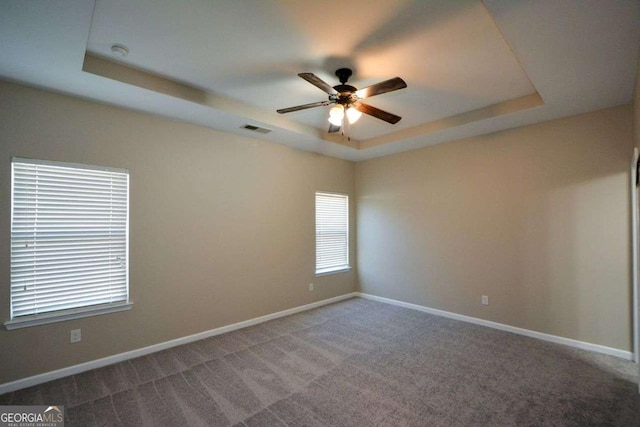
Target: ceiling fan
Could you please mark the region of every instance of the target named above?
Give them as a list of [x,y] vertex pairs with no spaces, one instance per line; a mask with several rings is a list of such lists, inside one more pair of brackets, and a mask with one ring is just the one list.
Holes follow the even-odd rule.
[[341,84],[332,87],[313,73],[301,73],[297,75],[325,92],[329,95],[328,100],[281,109],[277,109],[277,113],[283,114],[315,107],[326,106],[334,104],[329,113],[329,133],[339,132],[346,118],[348,123],[352,124],[359,119],[362,113],[368,114],[391,124],[395,124],[400,121],[401,117],[364,103],[361,100],[377,95],[408,87],[405,81],[399,77],[393,78],[367,87],[360,90],[346,83],[352,74],[352,70],[348,68],[340,68],[335,73]]

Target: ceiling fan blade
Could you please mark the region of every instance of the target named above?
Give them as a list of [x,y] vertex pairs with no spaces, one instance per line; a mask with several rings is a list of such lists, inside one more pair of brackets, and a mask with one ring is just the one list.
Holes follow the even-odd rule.
[[282,109],[278,109],[277,112],[281,114],[302,110],[310,108],[329,105],[333,103],[333,101],[332,101],[326,100],[328,101],[324,101],[307,104],[291,107]]
[[399,77],[395,77],[395,78],[384,81],[367,87],[359,90],[356,93],[359,98],[364,99],[373,96],[397,90],[402,89],[407,87],[406,83],[403,79]]
[[336,126],[330,123],[329,130],[328,128],[328,133],[336,133],[340,131],[341,129],[341,127],[340,126]]
[[361,112],[372,116],[392,124],[395,124],[401,120],[401,117],[387,112],[367,104],[361,102],[351,105],[356,109]]
[[330,95],[337,94],[337,91],[330,85],[312,73],[299,73],[298,76],[304,79],[315,86],[319,88],[325,92]]

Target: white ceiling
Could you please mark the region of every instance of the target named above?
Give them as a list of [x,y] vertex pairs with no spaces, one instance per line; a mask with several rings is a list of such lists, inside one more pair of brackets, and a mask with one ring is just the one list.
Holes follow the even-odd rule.
[[[1,78],[261,139],[352,160],[360,160],[631,102],[640,41],[640,2],[632,0],[400,0],[362,0],[314,2],[306,0],[192,0],[186,1],[164,0],[6,0],[0,3]],[[409,88],[367,99],[367,103],[404,117],[396,126],[366,115],[349,130],[351,141],[326,135],[329,106],[279,115],[274,110],[327,99],[325,93],[296,76],[301,72],[313,72],[331,85],[339,84],[333,72],[344,65],[356,71],[348,83],[360,88],[397,76],[404,78]],[[247,123],[273,129],[268,135],[255,134],[240,128]],[[129,47],[127,58],[116,58],[109,49],[116,43]],[[106,72],[114,64],[84,58],[86,53],[115,63],[116,72]]]

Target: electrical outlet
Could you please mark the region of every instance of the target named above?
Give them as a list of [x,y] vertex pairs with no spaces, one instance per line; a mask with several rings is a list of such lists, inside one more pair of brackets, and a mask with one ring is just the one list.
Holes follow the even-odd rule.
[[81,329],[70,330],[70,343],[75,343],[80,342],[82,338],[81,333]]
[[481,301],[483,305],[489,305],[489,297],[485,295],[483,295]]
[[314,291],[314,285],[315,284],[311,283],[309,285],[309,290],[310,292]]

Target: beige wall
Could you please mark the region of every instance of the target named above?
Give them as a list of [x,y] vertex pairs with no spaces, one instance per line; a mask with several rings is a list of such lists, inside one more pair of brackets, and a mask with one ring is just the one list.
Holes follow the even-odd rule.
[[[203,331],[357,290],[358,275],[364,292],[626,350],[631,348],[631,296],[629,268],[628,166],[633,139],[632,122],[640,123],[638,90],[635,99],[636,108],[621,107],[357,163],[348,162],[134,112],[0,82],[0,276],[0,321],[9,318],[10,156],[20,156],[128,168],[131,174],[131,213],[130,276],[133,307],[131,311],[12,331],[0,330],[0,384],[18,379]],[[317,189],[350,193],[358,212],[358,271],[314,278],[314,193]],[[69,329],[82,328],[83,342],[69,345]],[[356,227],[352,227],[352,264],[356,264],[355,243]],[[481,306],[480,295],[490,295],[490,306]],[[306,289],[312,280],[316,285],[313,294]]]
[[[156,117],[0,82],[0,292],[0,321],[9,319],[10,157],[16,156],[128,168],[130,172],[130,285],[134,308],[130,311],[11,331],[0,330],[0,383],[6,382],[200,332],[356,290],[356,271],[314,278],[314,191],[325,190],[354,194],[354,167],[352,163]],[[83,342],[69,345],[69,329],[82,328]],[[308,292],[308,284],[315,282],[315,292]],[[355,226],[351,240],[355,248]]]
[[[501,132],[358,163],[356,169],[358,220],[358,262],[360,287],[363,292],[551,334],[626,350],[631,350],[630,225],[628,172],[633,144],[631,106],[625,106]],[[481,306],[481,294],[490,296],[490,306]]]
[[635,84],[634,89],[633,112],[634,116],[634,130],[635,146],[640,148],[640,60],[637,66],[637,68]]
[[[640,62],[638,62],[636,70],[636,76],[634,89],[633,106],[633,127],[635,148],[636,147],[640,150]],[[638,291],[638,283],[631,283],[634,288],[636,309],[634,320],[636,322],[634,330],[635,339],[634,348],[636,361],[640,360],[638,354],[638,350],[640,343],[640,322],[639,318],[640,308],[640,301],[637,295]],[[636,201],[635,209],[638,210],[639,208]],[[638,196],[638,191],[636,187],[636,196]],[[636,265],[640,264],[640,260],[635,260],[638,261]],[[638,257],[637,252],[635,257]]]

